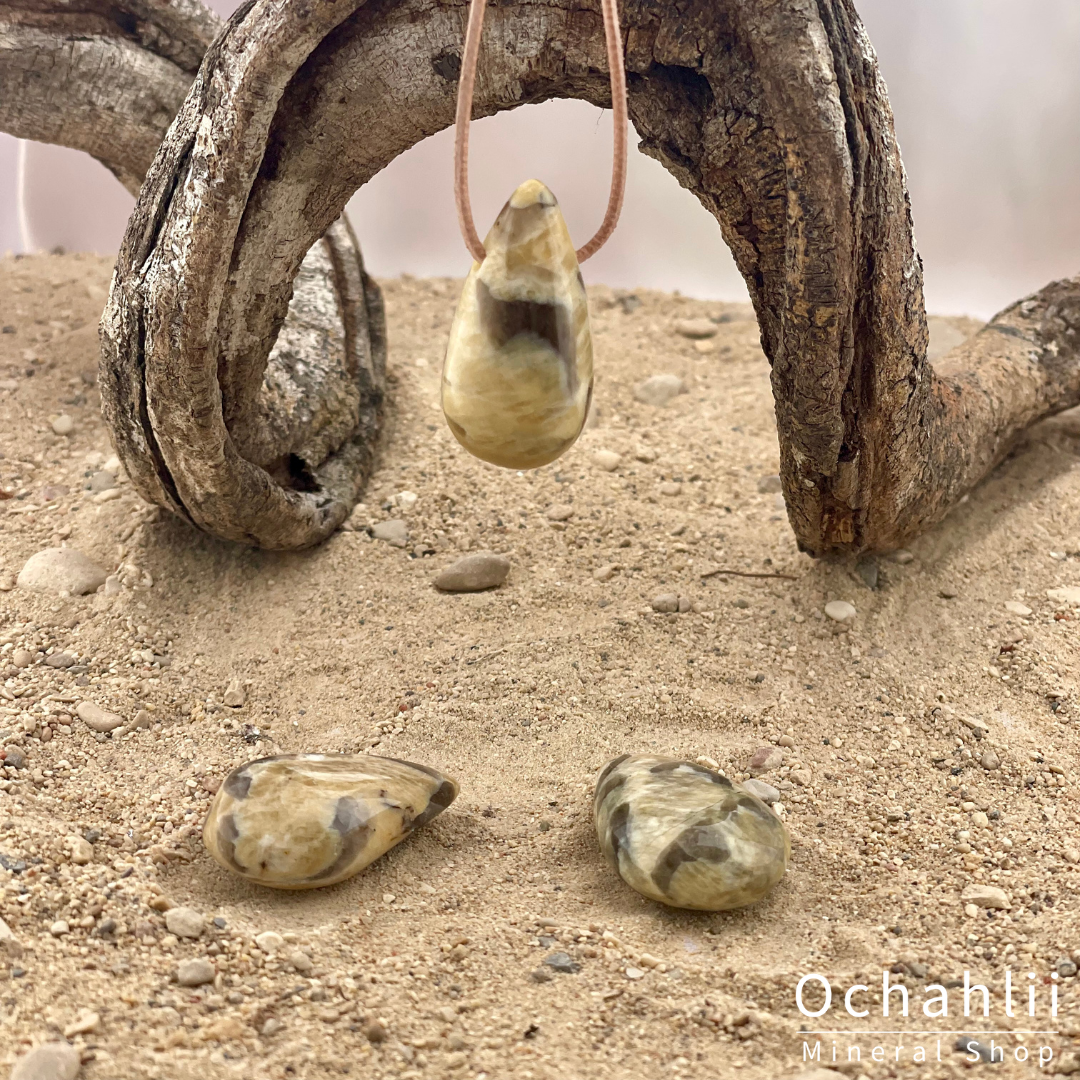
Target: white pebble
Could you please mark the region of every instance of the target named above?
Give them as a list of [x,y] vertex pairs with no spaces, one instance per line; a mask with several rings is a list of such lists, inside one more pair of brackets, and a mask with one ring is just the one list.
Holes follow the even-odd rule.
[[825,605],[824,612],[827,617],[839,623],[844,624],[852,622],[855,618],[857,614],[856,608],[850,602],[839,600],[834,600],[829,602]]
[[54,433],[60,436],[66,436],[71,434],[74,430],[74,422],[72,417],[67,414],[62,414],[51,420],[51,426]]

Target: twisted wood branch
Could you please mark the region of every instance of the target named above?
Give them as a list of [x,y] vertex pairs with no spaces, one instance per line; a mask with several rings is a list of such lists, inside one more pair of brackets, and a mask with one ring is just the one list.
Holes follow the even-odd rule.
[[[260,377],[245,381],[244,422],[208,437],[199,410],[213,410],[221,389],[208,379],[197,402],[184,381],[157,384],[152,403],[147,393],[147,372],[141,358],[105,350],[101,381],[103,409],[126,467],[143,496],[181,514],[213,534],[270,547],[300,547],[322,540],[348,513],[369,470],[381,414],[385,361],[384,318],[379,290],[364,272],[358,245],[343,217],[312,238],[287,289],[286,310],[274,334],[260,343]],[[83,149],[105,164],[131,192],[137,193],[223,22],[195,0],[0,0],[0,128],[18,136]],[[200,474],[212,490],[188,504],[192,489],[174,478],[173,444],[205,466]],[[216,372],[222,386],[231,384],[227,362]]]

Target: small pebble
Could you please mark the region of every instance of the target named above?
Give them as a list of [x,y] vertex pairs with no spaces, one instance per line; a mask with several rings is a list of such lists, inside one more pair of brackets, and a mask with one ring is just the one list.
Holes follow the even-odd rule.
[[65,920],[59,920],[51,924],[50,929],[50,933],[54,936],[58,937],[70,933],[70,924]]
[[945,585],[940,588],[938,595],[944,599],[955,599],[959,594],[957,587],[952,585]]
[[632,966],[628,966],[625,970],[626,977],[632,980],[638,980],[644,977],[645,973],[642,969]]
[[1057,588],[1047,590],[1047,598],[1053,602],[1065,605],[1080,606],[1080,587],[1073,586],[1069,587]]
[[879,568],[875,559],[862,559],[856,565],[855,570],[857,575],[870,590],[877,590],[879,579]]
[[292,949],[285,954],[284,959],[300,974],[305,976],[310,974],[314,968],[314,963],[311,957],[306,953],[299,949]]
[[95,472],[90,476],[87,487],[92,494],[98,494],[105,491],[111,490],[117,487],[116,477],[111,471],[107,471],[102,469]]
[[1077,976],[1078,966],[1070,957],[1060,957],[1056,963],[1056,969],[1060,977],[1065,978],[1071,978]]
[[223,695],[222,702],[225,706],[232,708],[240,708],[246,703],[246,693],[242,682],[238,679],[232,679]]
[[1004,607],[1007,611],[1013,614],[1024,618],[1029,617],[1032,613],[1032,609],[1026,605],[1017,601],[1005,601]]
[[4,748],[4,764],[12,768],[21,769],[25,767],[27,759],[25,752],[19,747],[14,745],[9,745]]
[[386,1041],[388,1034],[386,1027],[377,1020],[375,1021],[370,1021],[363,1026],[362,1032],[369,1042],[375,1044],[380,1044]]
[[907,565],[914,561],[915,557],[911,551],[904,549],[899,549],[891,554],[892,561],[901,565]]
[[741,786],[753,795],[760,799],[768,805],[772,805],[778,801],[780,797],[780,793],[778,789],[767,783],[755,778],[744,780]]
[[618,568],[617,564],[607,564],[597,568],[593,572],[593,578],[600,582],[607,582],[614,576]]
[[64,1038],[72,1038],[78,1035],[99,1031],[101,1023],[100,1014],[89,1010],[83,1010],[72,1023],[68,1024],[64,1029]]
[[434,579],[435,588],[445,592],[475,592],[497,587],[503,584],[511,570],[511,561],[504,556],[490,551],[481,551],[463,557],[442,570]]
[[255,942],[261,951],[269,954],[279,952],[284,948],[285,944],[284,938],[276,932],[272,931],[265,931],[255,937]]
[[656,407],[664,407],[679,395],[687,393],[688,389],[683,379],[675,374],[659,374],[651,377],[638,384],[634,390],[634,396],[639,402]]
[[83,553],[73,548],[48,548],[30,557],[19,574],[17,581],[18,587],[36,591],[64,592],[70,595],[83,595],[97,590],[106,580],[106,572]]
[[1000,887],[977,884],[970,884],[963,889],[960,899],[963,904],[972,904],[980,908],[999,910],[1008,910],[1010,906],[1007,895]]
[[707,339],[715,336],[719,328],[711,319],[703,318],[678,319],[674,321],[673,328],[678,335],[691,339]]
[[621,463],[622,459],[622,455],[613,451],[601,449],[595,452],[592,457],[593,462],[604,471],[611,472],[617,469]]
[[637,461],[644,463],[651,463],[656,461],[659,455],[657,451],[650,447],[640,447],[634,451],[634,456]]
[[392,519],[375,524],[372,528],[372,535],[374,539],[386,542],[392,546],[402,548],[407,546],[409,539],[407,523],[401,519]]
[[568,504],[556,504],[549,507],[545,514],[548,520],[556,522],[565,522],[574,516],[574,507]]
[[67,414],[60,414],[51,421],[51,428],[56,435],[63,436],[69,436],[74,430],[74,422],[72,417]]
[[123,719],[117,714],[104,710],[94,702],[84,701],[77,706],[76,713],[86,726],[97,732],[106,733],[114,730],[123,724]]
[[178,985],[186,987],[194,987],[204,985],[213,981],[216,974],[214,966],[208,959],[200,958],[183,961],[176,967],[176,978]]
[[988,771],[992,771],[996,769],[1000,766],[1000,759],[996,752],[991,749],[987,749],[982,755],[980,759],[980,763],[982,768]]
[[17,1061],[11,1073],[10,1080],[75,1080],[80,1070],[81,1060],[79,1049],[66,1042],[50,1042],[38,1046]]
[[50,667],[57,669],[67,669],[75,664],[75,658],[67,653],[61,652],[51,654],[45,658],[45,664]]
[[554,977],[551,971],[545,968],[534,969],[530,974],[530,978],[533,982],[542,983],[553,981]]
[[169,909],[165,914],[165,920],[168,931],[179,938],[192,939],[199,938],[205,929],[205,918],[201,913],[189,907],[180,906]]
[[827,603],[824,608],[824,612],[827,617],[841,624],[847,624],[853,621],[857,614],[856,608],[851,603],[841,600],[834,600]]
[[748,765],[748,770],[753,777],[778,769],[783,764],[784,756],[782,749],[775,746],[764,746],[755,750]]
[[20,648],[13,651],[11,655],[11,661],[14,666],[18,668],[25,668],[31,666],[33,662],[33,654],[25,649]]
[[92,861],[93,855],[93,847],[86,839],[80,836],[69,836],[66,842],[70,851],[72,863],[76,865],[87,865]]
[[674,497],[679,495],[682,490],[682,484],[678,482],[670,481],[659,484],[659,490],[662,495]]
[[656,595],[652,600],[651,605],[653,611],[660,613],[675,613],[679,611],[679,598],[676,594],[670,593]]
[[576,973],[580,971],[581,965],[573,960],[566,952],[554,952],[547,956],[543,961],[546,966],[557,972],[571,974]]

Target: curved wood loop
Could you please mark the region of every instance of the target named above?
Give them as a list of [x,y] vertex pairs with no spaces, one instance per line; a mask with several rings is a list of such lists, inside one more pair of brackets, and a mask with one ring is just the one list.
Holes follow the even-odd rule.
[[[645,152],[659,159],[714,214],[749,287],[772,371],[785,495],[799,544],[814,554],[889,549],[933,524],[997,462],[1029,422],[1080,402],[1079,281],[1058,283],[1005,312],[936,373],[927,362],[921,267],[913,243],[904,174],[876,58],[850,0],[683,0],[677,6],[627,0],[623,16],[630,113]],[[105,329],[116,370],[146,373],[146,408],[178,499],[196,521],[218,520],[228,477],[272,460],[254,422],[267,349],[282,322],[303,255],[361,185],[408,147],[452,122],[465,9],[445,0],[342,0],[313,7],[295,0],[254,0],[217,40],[149,178],[125,240]],[[611,105],[602,19],[596,0],[529,0],[491,8],[484,33],[490,54],[476,89],[477,116],[561,95]],[[288,500],[249,475],[259,538]],[[301,492],[290,496],[314,516],[318,499]],[[179,399],[191,404],[180,417],[166,407]],[[214,446],[216,457],[192,453],[191,446]]]
[[[101,378],[103,409],[128,472],[142,495],[217,535],[271,547],[301,547],[320,541],[346,517],[369,471],[381,415],[385,362],[384,316],[378,288],[365,273],[356,239],[342,216],[306,252],[291,286],[290,300],[279,331],[265,343],[263,379],[249,401],[244,450],[257,460],[224,468],[211,508],[192,513],[175,483],[148,405],[143,370],[106,351]],[[0,128],[19,136],[82,149],[100,160],[135,194],[197,74],[203,55],[224,23],[197,0],[86,0],[76,8],[57,0],[0,0]],[[190,441],[189,451],[197,458],[219,459],[220,447],[194,426],[164,437]],[[157,411],[181,416],[191,406],[180,383],[158,390]],[[277,519],[265,525],[266,503],[278,506]]]

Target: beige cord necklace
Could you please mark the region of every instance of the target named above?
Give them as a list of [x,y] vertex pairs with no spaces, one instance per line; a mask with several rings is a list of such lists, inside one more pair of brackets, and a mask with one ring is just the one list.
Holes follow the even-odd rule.
[[602,0],[614,119],[614,149],[611,186],[605,218],[595,236],[576,253],[554,194],[541,182],[530,179],[514,190],[482,244],[475,228],[468,193],[468,137],[480,40],[486,0],[471,0],[456,112],[455,195],[462,237],[475,262],[464,286],[451,330],[443,371],[442,405],[448,423],[458,441],[475,456],[501,466],[518,469],[535,468],[555,460],[578,438],[588,413],[593,381],[592,344],[585,289],[578,264],[597,252],[615,230],[625,187],[627,132],[626,82],[616,0]]

